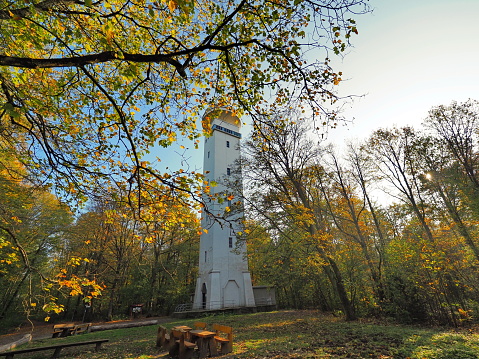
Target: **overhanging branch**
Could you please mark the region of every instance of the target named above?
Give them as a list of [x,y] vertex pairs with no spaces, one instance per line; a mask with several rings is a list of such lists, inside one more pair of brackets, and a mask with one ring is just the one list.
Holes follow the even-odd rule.
[[23,68],[54,68],[79,67],[90,64],[102,63],[117,60],[121,60],[139,63],[158,63],[165,62],[173,65],[182,77],[186,77],[185,67],[171,55],[159,54],[148,55],[142,54],[137,54],[121,53],[113,51],[106,51],[100,53],[88,55],[71,57],[43,59],[35,58],[29,58],[15,57],[0,55],[0,66],[9,66]]
[[[32,5],[33,8],[38,11],[51,11],[56,8],[59,8],[76,3],[77,4],[84,5],[84,3],[76,0],[45,0],[38,3]],[[9,20],[16,17],[23,18],[31,15],[32,11],[31,7],[26,7],[22,8],[4,10],[0,10],[0,20]]]

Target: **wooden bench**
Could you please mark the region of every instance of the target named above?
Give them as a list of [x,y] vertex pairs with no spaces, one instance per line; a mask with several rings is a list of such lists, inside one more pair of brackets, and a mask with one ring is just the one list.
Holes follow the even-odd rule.
[[169,353],[170,356],[178,356],[179,359],[191,359],[193,355],[194,351],[196,347],[196,344],[185,340],[186,332],[182,330],[176,330],[171,330],[170,339],[171,343]]
[[110,341],[107,339],[103,339],[99,340],[96,340],[83,342],[59,344],[50,346],[32,348],[26,349],[22,349],[13,351],[5,352],[0,353],[0,357],[3,356],[7,359],[13,359],[15,354],[21,354],[47,350],[55,350],[51,358],[57,358],[60,356],[60,352],[63,348],[70,347],[78,346],[95,344],[95,351],[100,350],[102,343]]
[[233,350],[233,341],[232,328],[227,326],[217,324],[213,324],[213,331],[217,332],[214,338],[216,342],[220,344],[220,352],[219,350],[220,355],[231,353]]
[[193,326],[194,326],[195,329],[199,329],[206,330],[207,326],[207,323],[203,322],[195,322]]
[[170,346],[170,336],[168,333],[167,328],[163,326],[159,326],[157,336],[156,346],[165,350],[169,350]]

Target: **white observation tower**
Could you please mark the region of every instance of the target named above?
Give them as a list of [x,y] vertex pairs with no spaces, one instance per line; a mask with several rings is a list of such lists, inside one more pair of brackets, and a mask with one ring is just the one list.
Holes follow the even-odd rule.
[[[243,209],[227,212],[227,207],[234,206],[234,202],[241,201],[241,194],[228,193],[234,196],[230,201],[226,197],[223,202],[205,200],[209,211],[216,219],[204,211],[201,224],[204,231],[200,239],[199,268],[199,276],[197,280],[193,309],[213,310],[237,307],[255,307],[255,302],[250,274],[248,267],[245,242],[237,242],[237,234],[242,231]],[[211,186],[210,194],[223,194],[228,190],[223,182],[224,179],[234,175],[232,166],[236,160],[240,158],[240,119],[227,110],[216,110],[205,113],[204,120],[209,121],[212,132],[211,136],[205,139],[204,150],[204,166],[205,180],[210,183],[213,181],[217,182],[217,186]]]

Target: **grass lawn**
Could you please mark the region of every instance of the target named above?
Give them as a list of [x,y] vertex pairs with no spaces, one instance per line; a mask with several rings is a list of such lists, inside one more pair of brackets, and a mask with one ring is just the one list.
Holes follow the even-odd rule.
[[[256,359],[271,358],[304,358],[315,359],[324,358],[429,359],[479,359],[479,331],[470,329],[456,330],[440,328],[426,328],[410,326],[391,325],[368,322],[350,322],[315,311],[280,311],[274,312],[239,315],[217,315],[194,320],[173,320],[164,326],[169,327],[176,325],[191,325],[195,321],[206,321],[210,326],[214,323],[232,326],[234,338],[234,353],[223,357],[234,358],[252,358]],[[78,359],[137,359],[168,358],[167,353],[159,351],[155,348],[156,334],[158,326],[150,326],[97,332],[71,337],[36,341],[21,347],[50,345],[65,342],[87,341],[97,339],[110,339],[97,354],[92,346],[88,346],[63,349],[60,357]],[[27,358],[31,359],[50,358],[51,351],[17,356],[18,359]]]

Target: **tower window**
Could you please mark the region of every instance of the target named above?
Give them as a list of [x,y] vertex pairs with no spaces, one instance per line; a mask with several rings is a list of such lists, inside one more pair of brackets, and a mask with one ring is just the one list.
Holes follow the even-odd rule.
[[231,169],[229,168],[227,168],[227,175],[231,175]]
[[209,159],[210,157],[210,151],[208,151],[207,156]]
[[204,259],[206,263],[207,261],[207,251],[205,251],[204,254]]
[[233,238],[231,237],[229,237],[229,248],[232,248],[233,246]]
[[230,146],[230,141],[226,141],[226,147],[229,148]]

